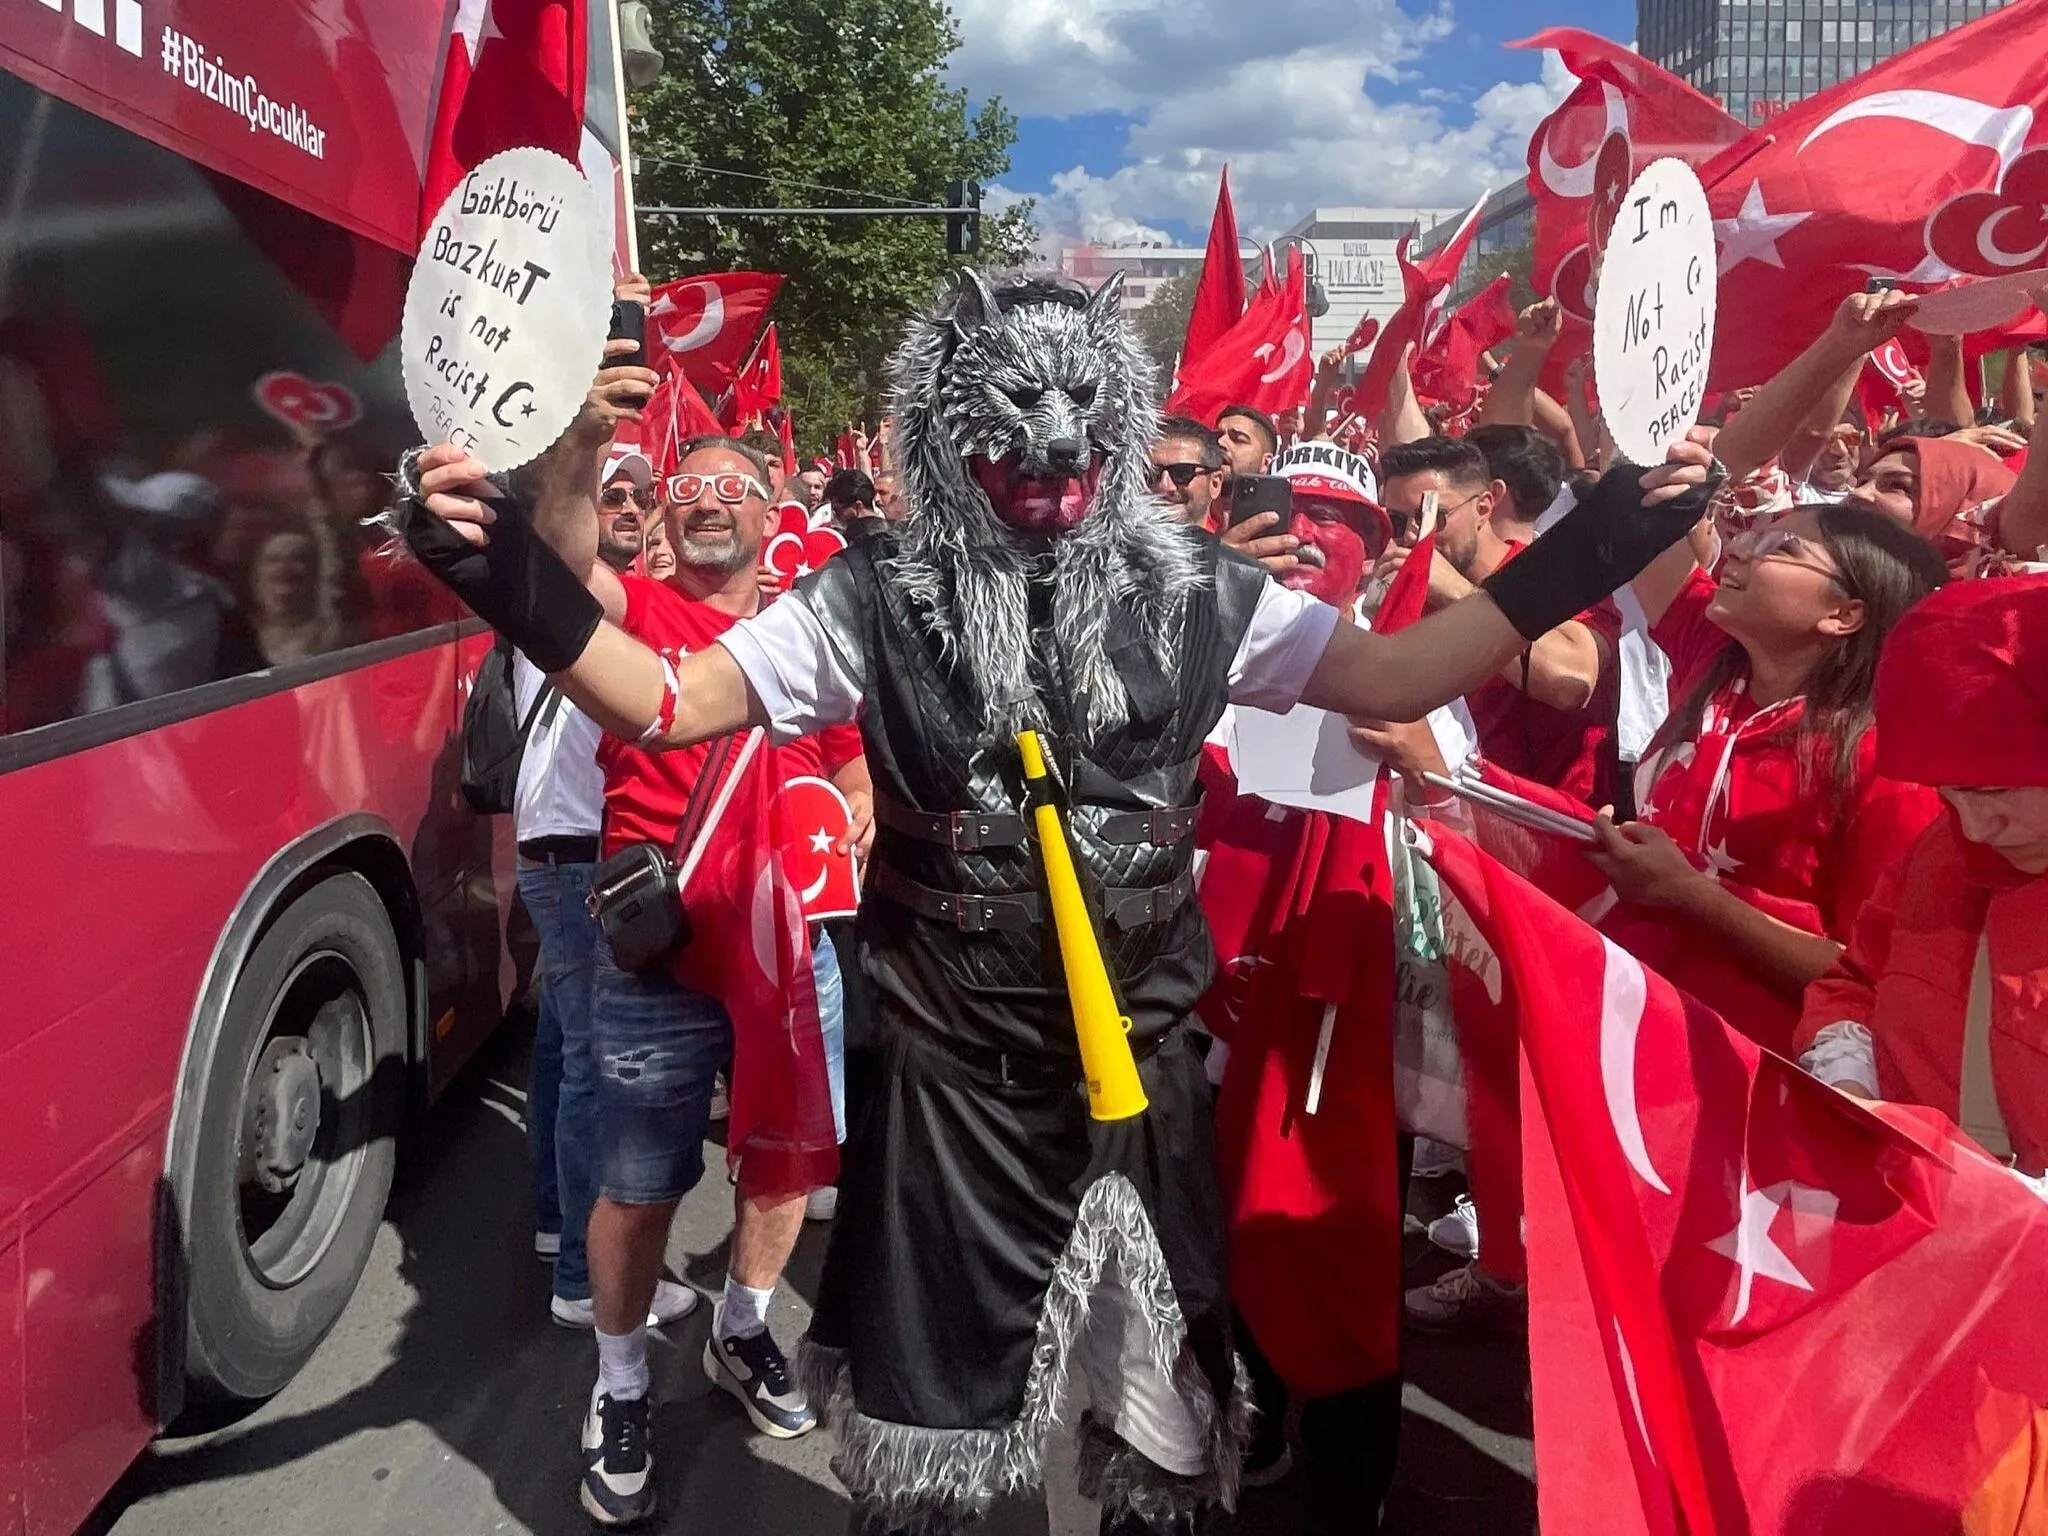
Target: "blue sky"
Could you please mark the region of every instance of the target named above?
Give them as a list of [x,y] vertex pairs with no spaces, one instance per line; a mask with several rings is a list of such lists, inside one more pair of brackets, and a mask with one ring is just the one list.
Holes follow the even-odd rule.
[[1625,42],[1635,34],[1635,10],[1629,0],[1569,0],[1569,8],[1548,14],[1505,0],[1132,0],[952,0],[964,40],[951,74],[976,97],[1000,93],[1022,120],[1011,171],[995,196],[1034,195],[1049,242],[1202,238],[1221,164],[1227,159],[1244,231],[1270,236],[1312,206],[1357,203],[1394,207],[1461,207],[1480,191],[1519,174],[1529,133],[1569,83],[1554,59],[1500,46],[1545,24],[1575,25]]

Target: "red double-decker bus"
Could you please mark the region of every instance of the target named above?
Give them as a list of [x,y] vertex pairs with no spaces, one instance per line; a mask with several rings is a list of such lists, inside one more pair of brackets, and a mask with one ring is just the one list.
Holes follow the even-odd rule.
[[[150,1436],[195,1398],[261,1398],[284,1385],[337,1318],[366,1263],[407,1124],[500,1018],[508,851],[455,791],[463,690],[485,641],[416,570],[381,557],[361,520],[380,504],[394,453],[414,439],[392,353],[419,215],[420,175],[452,6],[432,0],[8,0],[0,9],[0,1137],[0,1534],[73,1530]],[[620,153],[608,7],[594,4],[586,162]]]

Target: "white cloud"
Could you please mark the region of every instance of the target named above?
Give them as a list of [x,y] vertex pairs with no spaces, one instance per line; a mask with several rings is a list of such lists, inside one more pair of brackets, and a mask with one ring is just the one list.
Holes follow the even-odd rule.
[[1100,177],[1078,167],[1058,175],[1039,201],[1039,223],[1051,242],[1119,243],[1163,238],[1162,221],[1205,227],[1222,164],[1228,161],[1241,229],[1270,237],[1314,206],[1454,207],[1522,175],[1529,133],[1569,87],[1570,78],[1555,55],[1545,55],[1540,82],[1493,85],[1462,108],[1454,93],[1426,85],[1416,101],[1376,102],[1370,87],[1427,78],[1427,55],[1453,35],[1447,7],[1412,16],[1392,0],[1286,0],[1249,6],[1239,0],[954,0],[964,42],[951,73],[975,95],[998,94],[1020,115],[1061,117],[1109,112],[1131,120],[1120,168]]

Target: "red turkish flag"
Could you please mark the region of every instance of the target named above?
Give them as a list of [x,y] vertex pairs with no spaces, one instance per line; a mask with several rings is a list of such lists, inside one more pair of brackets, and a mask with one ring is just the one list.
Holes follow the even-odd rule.
[[1446,297],[1476,233],[1485,198],[1481,197],[1444,245],[1415,262],[1408,256],[1417,231],[1403,237],[1396,250],[1404,287],[1403,304],[1380,331],[1364,373],[1354,393],[1354,410],[1370,425],[1376,425],[1385,409],[1388,391],[1405,348],[1415,342],[1419,353],[1440,339]]
[[1365,350],[1371,346],[1380,329],[1380,320],[1371,314],[1362,317],[1344,343],[1344,353],[1347,358]]
[[[1963,276],[1996,276],[2048,264],[2048,0],[2018,0],[1790,107],[1702,168],[1720,246],[1721,314],[1710,386],[1718,390],[1763,383],[1820,334],[1841,300],[1876,276],[1919,290]],[[1984,340],[1979,349],[2043,334],[2038,313]]]
[[681,444],[699,436],[724,436],[726,430],[690,383],[677,371],[664,374],[643,409],[640,423],[622,423],[615,436],[615,446],[621,450],[632,448],[646,455],[659,482],[674,473]]
[[1450,316],[1431,345],[1417,355],[1412,372],[1417,395],[1449,404],[1459,410],[1467,409],[1477,401],[1477,371],[1482,355],[1514,334],[1516,319],[1510,297],[1512,278],[1503,272]]
[[734,381],[727,415],[730,422],[742,423],[782,403],[782,371],[776,325],[769,324],[750,360]]
[[767,532],[762,547],[761,565],[777,574],[780,590],[786,590],[799,578],[811,573],[848,546],[844,536],[834,527],[829,506],[812,511],[793,501],[776,508],[776,521]]
[[505,149],[530,146],[550,150],[577,164],[582,134],[586,75],[585,0],[461,0],[450,34],[425,167],[420,225],[423,233],[451,192],[474,166]]
[[785,863],[786,838],[774,754],[758,727],[743,735],[709,808],[703,831],[684,856],[678,880],[693,934],[676,965],[679,980],[721,1001],[732,1021],[733,1041],[728,1159],[748,1195],[773,1196],[806,1192],[836,1179],[837,1152],[808,936],[799,892]]
[[[2037,1325],[2048,1282],[2048,1200],[1929,1110],[1855,1102],[1759,1047],[1460,838],[1432,825],[1424,847],[1442,882],[1452,968],[1501,995],[1517,1022],[1524,1059],[1532,1365],[1542,1526],[1583,1536],[1796,1532],[1803,1536],[1908,1536],[2031,1529],[2046,1495],[2034,1454],[2048,1392],[2048,1332]],[[1978,1517],[2025,1506],[2034,1513],[1994,1525]]]
[[1213,426],[1218,414],[1232,404],[1244,404],[1274,416],[1305,403],[1313,376],[1314,360],[1310,353],[1305,271],[1299,247],[1289,249],[1285,279],[1269,292],[1262,289],[1239,321],[1210,347],[1199,364],[1191,368],[1184,361],[1176,390],[1166,403],[1166,413],[1184,415]]
[[733,388],[761,336],[771,304],[784,278],[779,274],[732,272],[681,278],[654,287],[647,318],[649,364],[659,373],[678,368],[703,395],[716,400]]
[[1226,165],[1222,172],[1204,263],[1194,296],[1180,362],[1182,373],[1198,362],[1242,319],[1246,306],[1246,282],[1243,264],[1238,252],[1239,242]]
[[1653,159],[1675,156],[1696,167],[1742,137],[1745,127],[1710,99],[1633,51],[1578,29],[1553,26],[1510,46],[1555,50],[1579,83],[1537,128],[1529,144],[1527,185],[1535,203],[1531,281],[1538,294],[1559,299],[1566,321],[1545,373],[1545,386],[1561,396],[1564,366],[1590,348],[1593,303],[1591,245],[1595,230],[1610,224],[1629,180]]
[[784,865],[799,894],[806,920],[854,916],[859,902],[859,874],[852,853],[835,852],[851,827],[851,810],[841,791],[827,779],[802,775],[786,780],[780,792]]

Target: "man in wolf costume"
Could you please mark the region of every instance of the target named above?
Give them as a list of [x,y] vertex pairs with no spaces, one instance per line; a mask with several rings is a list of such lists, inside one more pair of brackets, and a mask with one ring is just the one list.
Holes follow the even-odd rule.
[[[1155,418],[1152,372],[1125,328],[1116,276],[1094,294],[1064,278],[965,274],[937,311],[915,323],[894,361],[895,445],[911,515],[895,531],[841,554],[774,606],[674,666],[603,620],[581,577],[535,531],[562,525],[483,483],[486,466],[451,446],[428,449],[409,468],[403,527],[416,554],[611,732],[675,748],[755,723],[783,738],[857,719],[876,784],[878,831],[857,945],[881,1015],[883,1083],[846,1150],[840,1207],[805,1354],[805,1378],[840,1443],[833,1466],[854,1496],[863,1533],[957,1531],[1004,1496],[1035,1488],[1073,1369],[1088,1377],[1092,1407],[1081,1428],[1084,1490],[1103,1500],[1106,1533],[1187,1533],[1204,1505],[1233,1503],[1247,1412],[1232,1350],[1202,1067],[1181,1026],[1211,977],[1213,955],[1190,879],[1199,749],[1228,701],[1409,720],[1472,689],[1546,631],[1621,585],[1696,519],[1711,476],[1706,451],[1686,445],[1650,474],[1624,468],[1480,594],[1394,636],[1369,635],[1176,519],[1146,491]],[[1150,1107],[1136,1119],[1092,1121],[1027,815],[1015,734],[1041,731]],[[612,368],[592,393],[622,398],[653,375]]]

